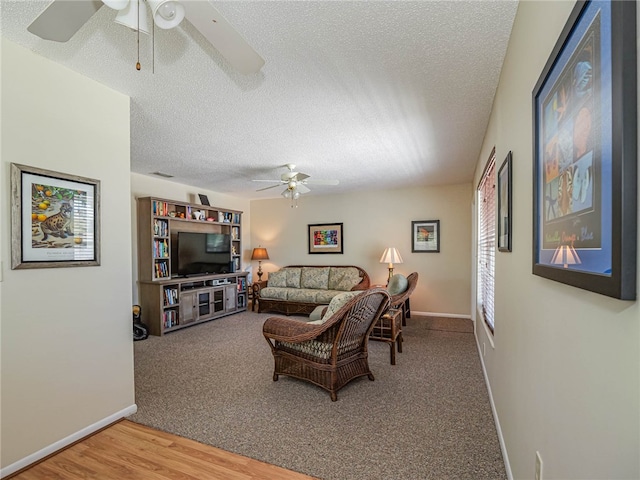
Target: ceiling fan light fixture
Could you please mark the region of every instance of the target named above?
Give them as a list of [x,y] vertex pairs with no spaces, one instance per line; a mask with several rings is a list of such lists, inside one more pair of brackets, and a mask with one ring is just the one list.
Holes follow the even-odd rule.
[[138,30],[143,33],[149,34],[150,32],[145,4],[143,0],[131,0],[126,8],[122,10],[120,10],[115,19],[115,22],[126,26],[135,31]]
[[177,0],[147,0],[151,8],[153,21],[154,21],[156,26],[163,29],[170,29],[179,25],[185,17],[185,10],[183,5]]
[[102,0],[103,3],[108,7],[115,10],[122,10],[126,8],[129,4],[131,0]]

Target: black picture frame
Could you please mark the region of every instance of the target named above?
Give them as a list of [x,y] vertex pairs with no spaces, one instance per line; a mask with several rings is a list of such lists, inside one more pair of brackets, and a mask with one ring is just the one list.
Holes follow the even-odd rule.
[[65,267],[100,266],[100,180],[57,172],[36,167],[11,163],[11,191],[12,269],[56,268]]
[[198,194],[199,198],[200,201],[203,206],[210,206],[210,203],[207,195],[202,194]]
[[512,153],[510,150],[498,172],[497,187],[498,209],[498,221],[497,230],[498,250],[502,252],[512,252]]
[[577,2],[532,93],[533,107],[533,274],[618,299],[636,300],[637,230],[637,107],[636,2],[598,2],[589,0]]
[[440,253],[440,241],[441,233],[439,220],[423,220],[421,221],[412,221],[411,224],[412,248],[412,253]]
[[322,224],[308,224],[308,254],[343,254],[343,223],[326,223]]

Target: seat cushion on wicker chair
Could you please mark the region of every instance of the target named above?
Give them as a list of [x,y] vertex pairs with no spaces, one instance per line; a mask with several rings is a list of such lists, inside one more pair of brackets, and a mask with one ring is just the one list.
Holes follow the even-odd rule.
[[322,317],[318,320],[312,321],[307,323],[314,324],[322,324],[347,303],[354,297],[362,293],[362,291],[353,291],[351,292],[344,292],[337,295],[333,297],[326,311]]
[[314,322],[322,319],[323,313],[326,308],[328,308],[328,305],[319,305],[310,313],[309,317],[309,321]]
[[406,291],[408,287],[408,280],[404,275],[400,274],[396,274],[391,277],[388,284],[387,289],[390,295],[397,295]]

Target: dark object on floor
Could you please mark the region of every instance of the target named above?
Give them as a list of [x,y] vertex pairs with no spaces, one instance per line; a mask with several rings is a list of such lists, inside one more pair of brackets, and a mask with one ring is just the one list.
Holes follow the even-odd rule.
[[273,376],[274,382],[278,380],[279,375],[286,375],[311,382],[329,391],[333,402],[337,400],[337,391],[353,379],[366,375],[371,380],[375,380],[368,363],[368,337],[375,323],[388,308],[390,303],[390,297],[386,290],[376,287],[354,297],[321,324],[312,324],[292,319],[277,317],[268,318],[263,325],[263,334],[271,348],[275,364]]
[[141,322],[141,307],[138,305],[133,305],[132,311],[133,315],[133,340],[136,341],[147,339],[149,335],[148,328],[145,324]]

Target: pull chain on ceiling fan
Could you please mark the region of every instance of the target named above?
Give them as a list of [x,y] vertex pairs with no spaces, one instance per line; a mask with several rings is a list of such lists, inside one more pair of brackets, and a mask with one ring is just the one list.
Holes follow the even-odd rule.
[[163,29],[170,29],[176,27],[186,18],[236,70],[244,74],[257,73],[265,63],[260,56],[208,0],[54,0],[29,26],[28,31],[46,40],[65,42],[71,39],[78,30],[104,5],[118,11],[115,21],[139,32],[150,33],[149,21],[147,17],[147,4],[151,9],[152,19],[151,24]]

